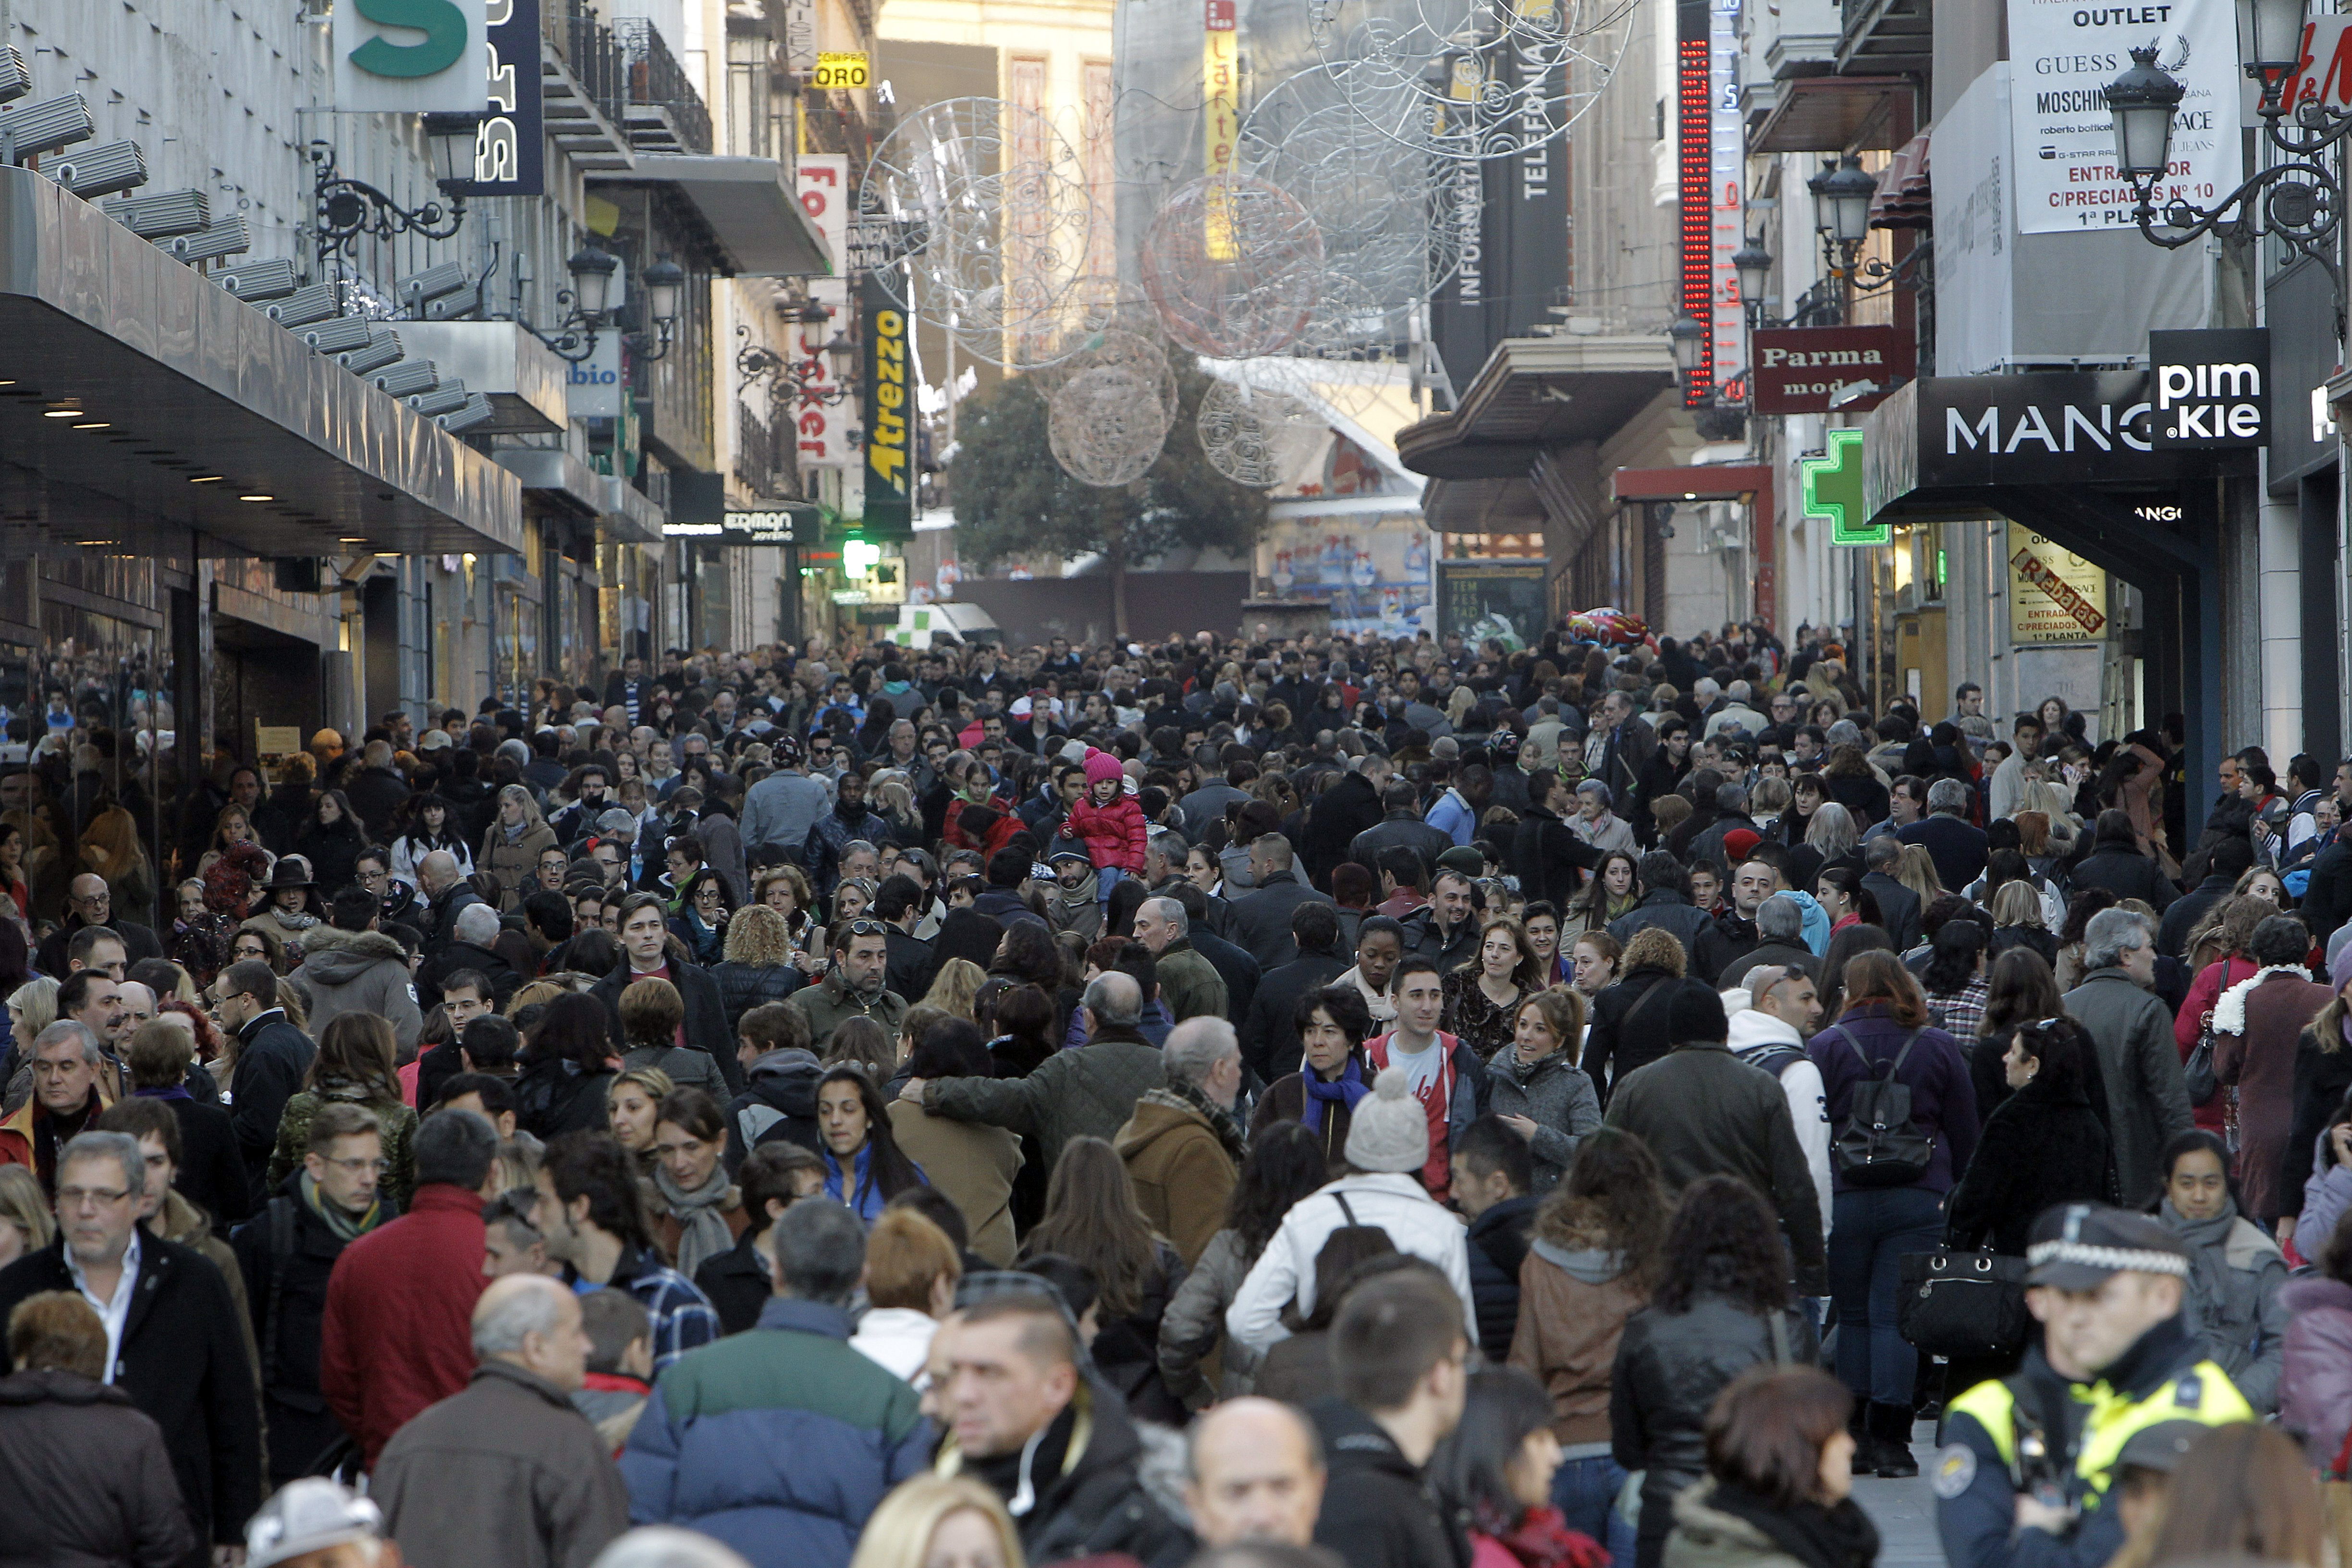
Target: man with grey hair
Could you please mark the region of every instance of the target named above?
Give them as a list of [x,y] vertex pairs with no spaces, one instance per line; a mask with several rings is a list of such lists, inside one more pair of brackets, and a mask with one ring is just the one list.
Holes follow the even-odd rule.
[[243,1523],[261,1503],[263,1467],[259,1403],[238,1310],[219,1270],[204,1255],[140,1228],[145,1195],[145,1161],[137,1140],[122,1132],[82,1132],[65,1143],[57,1155],[57,1238],[0,1270],[0,1323],[26,1299],[47,1290],[79,1295],[96,1311],[106,1331],[107,1358],[102,1381],[119,1388],[161,1428],[180,1494],[197,1540],[216,1547],[241,1546]]
[[[1720,972],[1719,982],[1726,989],[1738,984],[1740,976],[1758,965],[1770,964],[1800,967],[1811,977],[1819,978],[1819,961],[1802,941],[1803,907],[1794,896],[1776,890],[1757,906],[1754,916],[1759,945]],[[1742,872],[1762,862],[1750,862],[1741,868]]]
[[428,957],[436,955],[456,939],[455,922],[459,912],[465,908],[482,905],[483,900],[463,876],[455,856],[446,850],[435,850],[425,855],[416,865],[418,888],[425,901],[427,937],[424,949]]
[[591,1347],[578,1296],[555,1279],[520,1273],[493,1281],[475,1303],[470,1326],[477,1363],[467,1387],[411,1419],[386,1445],[372,1474],[371,1495],[383,1510],[386,1531],[417,1563],[585,1565],[630,1523],[629,1498],[605,1444],[569,1397],[583,1386]]
[[1163,1045],[1164,1083],[1145,1092],[1111,1142],[1129,1169],[1139,1204],[1155,1233],[1167,1237],[1192,1268],[1222,1228],[1246,1143],[1244,1130],[1232,1113],[1244,1077],[1237,1036],[1233,1025],[1220,1017],[1195,1017],[1174,1026]]
[[457,910],[448,942],[436,952],[430,954],[417,971],[416,983],[420,1003],[427,1007],[442,1003],[445,992],[462,971],[478,973],[490,984],[485,998],[499,1013],[521,982],[516,972],[494,948],[501,929],[499,916],[489,905],[478,901]]
[[2064,1012],[2083,1026],[2094,1043],[2106,1094],[2119,1191],[2126,1206],[2137,1207],[2152,1198],[2161,1180],[2158,1156],[2168,1140],[2192,1128],[2193,1120],[2170,1012],[2153,992],[2157,952],[2146,917],[2117,907],[2095,914],[2085,927],[2083,981],[2062,998]]
[[1086,1047],[1055,1051],[1026,1077],[1014,1079],[908,1079],[899,1097],[949,1119],[1003,1127],[1033,1140],[1049,1172],[1070,1138],[1084,1135],[1110,1140],[1117,1136],[1144,1093],[1165,1083],[1163,1054],[1137,1032],[1142,1003],[1140,987],[1132,976],[1116,970],[1098,974],[1087,987],[1081,1003],[1089,1030]]
[[389,842],[396,813],[412,794],[410,787],[394,765],[394,749],[389,742],[381,738],[368,742],[362,751],[362,768],[348,777],[343,787],[352,807],[365,826],[370,842]]
[[1726,847],[1727,835],[1743,829],[1763,838],[1762,831],[1750,816],[1748,791],[1744,784],[1734,781],[1719,784],[1713,795],[1715,814],[1708,826],[1689,839],[1685,858],[1693,865],[1703,859],[1719,864],[1736,863],[1736,858]]
[[1156,983],[1174,1021],[1181,1023],[1195,1016],[1226,1016],[1229,996],[1225,983],[1213,965],[1190,943],[1190,921],[1181,903],[1174,897],[1154,897],[1139,903],[1132,925],[1133,937],[1154,953]]
[[1969,785],[1958,779],[1938,778],[1927,787],[1927,816],[1896,832],[1901,842],[1925,846],[1934,862],[1943,886],[1948,889],[1965,889],[1985,871],[1989,853],[1988,834],[1967,819],[1973,795]]
[[1172,829],[1161,828],[1151,832],[1147,838],[1146,859],[1143,879],[1147,889],[1157,892],[1182,876],[1190,847],[1181,834]]
[[73,1019],[58,1019],[39,1033],[26,1056],[33,1093],[0,1123],[0,1164],[20,1164],[33,1169],[46,1193],[56,1186],[57,1150],[89,1126],[112,1100],[116,1081],[95,1034]]
[[761,1238],[774,1289],[753,1328],[688,1352],[662,1373],[620,1460],[635,1521],[696,1529],[736,1549],[758,1568],[845,1568],[874,1505],[893,1488],[927,1468],[931,1435],[912,1386],[852,1346],[849,1309],[866,1261],[865,1227],[855,1213],[830,1200],[810,1197],[791,1205]]

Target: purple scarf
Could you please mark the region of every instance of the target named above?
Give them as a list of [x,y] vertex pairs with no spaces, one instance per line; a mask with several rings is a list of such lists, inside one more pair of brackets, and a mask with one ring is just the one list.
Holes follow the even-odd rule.
[[1311,1131],[1320,1132],[1324,1113],[1322,1107],[1327,1102],[1340,1102],[1351,1115],[1355,1105],[1370,1092],[1370,1086],[1364,1081],[1360,1060],[1351,1053],[1339,1079],[1325,1082],[1312,1067],[1302,1067],[1301,1079],[1307,1094],[1302,1122]]
[[170,1100],[194,1100],[194,1097],[183,1083],[161,1089],[144,1088],[134,1090],[133,1098],[150,1098]]

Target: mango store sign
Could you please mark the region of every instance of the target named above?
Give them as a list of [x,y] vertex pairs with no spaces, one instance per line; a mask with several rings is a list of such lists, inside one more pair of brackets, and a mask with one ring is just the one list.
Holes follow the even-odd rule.
[[488,108],[489,64],[487,28],[487,0],[345,0],[332,11],[332,41],[338,111],[481,113]]

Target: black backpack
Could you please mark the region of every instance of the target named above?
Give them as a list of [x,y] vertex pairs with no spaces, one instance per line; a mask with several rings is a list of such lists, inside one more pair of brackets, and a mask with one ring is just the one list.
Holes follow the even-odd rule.
[[1899,1079],[1899,1071],[1921,1031],[1914,1028],[1881,1078],[1843,1025],[1831,1031],[1841,1037],[1862,1063],[1866,1076],[1852,1088],[1847,1115],[1836,1131],[1832,1150],[1833,1167],[1850,1187],[1873,1189],[1909,1186],[1924,1177],[1933,1154],[1933,1139],[1913,1124],[1911,1089]]

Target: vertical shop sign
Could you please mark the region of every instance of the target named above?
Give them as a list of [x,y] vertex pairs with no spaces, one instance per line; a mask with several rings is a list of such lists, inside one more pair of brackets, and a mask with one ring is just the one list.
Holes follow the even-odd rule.
[[474,178],[456,193],[473,196],[543,195],[545,191],[541,65],[541,0],[487,0],[488,94],[486,116],[477,137]]
[[879,278],[870,274],[860,282],[863,353],[864,498],[860,531],[866,537],[911,537],[914,455],[908,322],[904,311]]
[[[1712,6],[1709,0],[1678,0],[1676,104],[1680,243],[1679,299],[1682,313],[1704,324],[1710,321],[1713,287],[1713,98],[1711,56]],[[1712,401],[1717,370],[1712,331],[1702,337],[1698,363],[1684,381],[1685,406],[1704,406]]]

